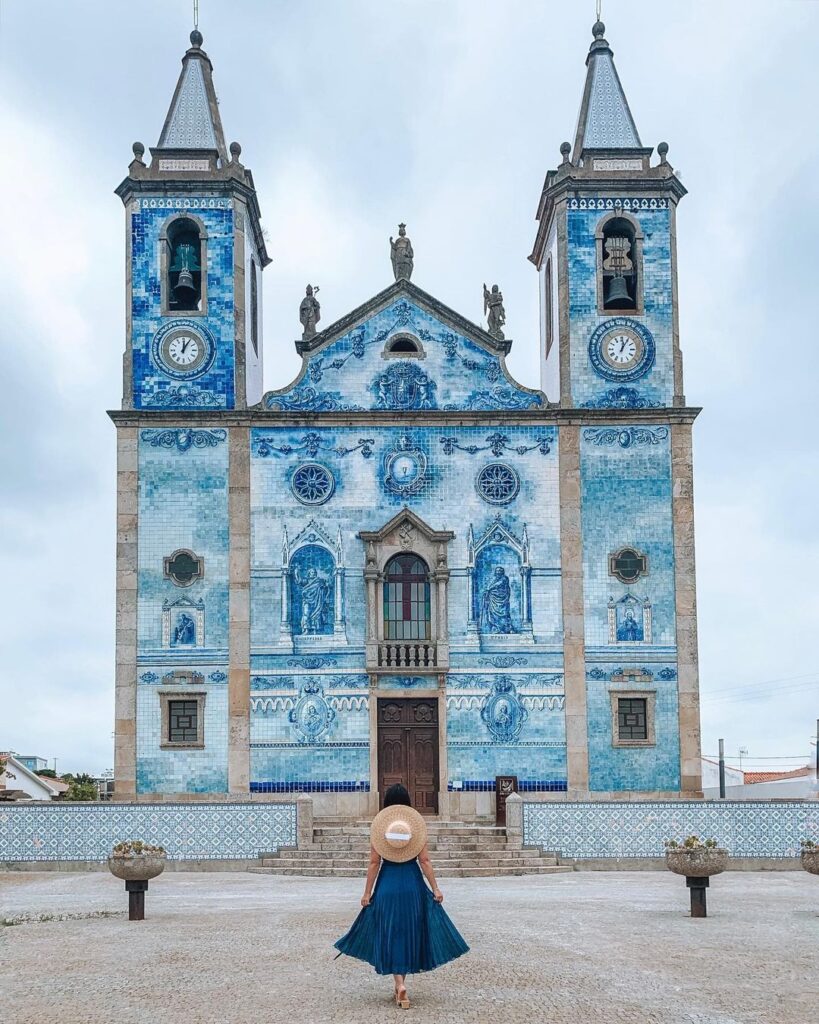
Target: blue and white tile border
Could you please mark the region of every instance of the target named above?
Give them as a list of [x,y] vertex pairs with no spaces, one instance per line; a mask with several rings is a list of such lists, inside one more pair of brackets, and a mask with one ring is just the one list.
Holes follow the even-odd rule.
[[702,801],[580,802],[539,803],[523,801],[523,842],[553,852],[567,859],[649,858],[663,857],[665,839],[681,840],[693,833],[705,838],[713,837],[736,858],[789,858],[798,856],[800,840],[809,838],[819,843],[819,801]]
[[0,862],[47,861],[105,861],[113,845],[121,840],[138,839],[164,846],[171,860],[255,860],[260,853],[297,845],[297,808],[295,803],[223,803],[194,803],[128,804],[109,803],[68,805],[34,804],[0,806]]

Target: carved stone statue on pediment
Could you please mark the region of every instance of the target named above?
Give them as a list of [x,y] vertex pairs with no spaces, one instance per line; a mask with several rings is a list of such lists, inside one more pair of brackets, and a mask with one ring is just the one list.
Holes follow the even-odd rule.
[[317,332],[316,326],[320,319],[320,304],[315,296],[319,290],[319,286],[314,287],[308,284],[306,288],[306,293],[305,297],[301,302],[299,312],[300,321],[303,327],[302,339],[307,340],[315,336]]
[[491,292],[484,283],[483,287],[484,299],[484,312],[487,316],[488,333],[498,340],[504,340],[504,334],[502,328],[506,321],[506,317],[502,293],[497,284],[492,285]]
[[414,253],[410,239],[406,234],[406,225],[402,222],[399,226],[399,234],[397,239],[390,237],[391,259],[394,275],[396,281],[401,279],[410,280],[414,266]]

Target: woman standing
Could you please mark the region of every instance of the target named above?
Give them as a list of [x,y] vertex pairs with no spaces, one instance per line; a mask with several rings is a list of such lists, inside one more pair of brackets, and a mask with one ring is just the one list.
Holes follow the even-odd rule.
[[[406,1010],[410,1005],[405,984],[406,975],[434,969],[467,952],[468,946],[442,907],[443,895],[437,885],[428,850],[426,826],[422,816],[412,808],[409,795],[404,785],[396,784],[386,790],[384,808],[373,820],[371,832],[371,853],[361,911],[348,932],[334,944],[340,952],[371,964],[380,975],[394,975],[396,1005]],[[430,887],[424,884],[422,872]]]

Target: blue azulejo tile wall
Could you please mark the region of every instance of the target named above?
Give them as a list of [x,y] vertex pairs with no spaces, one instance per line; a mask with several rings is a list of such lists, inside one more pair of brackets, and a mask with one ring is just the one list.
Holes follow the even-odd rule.
[[[191,197],[177,198],[156,196],[137,199],[131,208],[133,398],[135,408],[231,408],[234,403],[234,219],[231,199],[224,197]],[[189,217],[207,234],[206,312],[162,314],[161,247],[166,244],[161,236],[173,219],[181,216]],[[170,374],[157,356],[155,341],[159,331],[176,321],[183,323],[199,334],[200,343],[209,350],[200,372]]]
[[[363,675],[366,604],[362,531],[378,530],[406,506],[434,529],[454,532],[449,548],[448,628],[451,662],[460,671],[484,669],[472,692],[457,694],[450,710],[460,745],[451,747],[460,780],[485,783],[508,769],[528,778],[565,779],[562,693],[543,672],[531,688],[525,679],[521,693],[496,690],[492,670],[508,664],[545,665],[556,676],[563,670],[556,428],[550,426],[452,427],[415,425],[410,429],[401,426],[280,428],[254,428],[251,433],[251,657],[253,682],[252,781],[254,788],[369,785],[369,713],[355,701],[367,699],[368,679]],[[436,689],[437,681],[409,675],[386,678],[385,689]],[[493,717],[481,719],[481,705],[491,700]],[[343,670],[361,684],[338,684]],[[500,738],[509,715],[516,726]],[[455,706],[466,697],[470,708]],[[499,730],[494,739],[488,721]]]
[[635,220],[643,234],[643,274],[644,314],[626,317],[633,329],[644,336],[653,353],[651,364],[639,376],[624,382],[617,373],[607,374],[605,364],[595,364],[589,350],[595,330],[618,314],[599,315],[597,301],[597,252],[596,231],[600,222],[615,210],[615,198],[591,198],[570,200],[568,213],[569,310],[571,347],[571,378],[574,404],[583,407],[623,407],[642,408],[671,405],[673,394],[673,303],[670,230],[671,210],[667,199],[625,197],[619,200],[623,212]]
[[[594,791],[641,790],[675,791],[680,788],[679,761],[679,736],[676,675],[675,588],[669,427],[619,424],[581,429],[581,483],[590,789]],[[655,694],[655,745],[641,747],[616,746],[613,736],[611,690],[619,688],[626,691],[645,689]],[[611,558],[626,547],[645,560],[637,577],[624,583],[612,571]]]
[[661,858],[664,854],[664,842],[669,839],[680,841],[691,834],[714,838],[736,858],[798,858],[801,839],[812,839],[819,843],[819,802],[753,801],[679,801],[675,800],[604,803],[575,802],[559,803],[523,803],[524,843],[540,846],[565,858],[591,859],[604,858]]
[[[495,665],[490,665],[482,672],[456,671],[448,674],[446,700],[447,720],[448,786],[450,790],[493,789],[496,775],[517,775],[520,788],[561,790],[566,787],[565,701],[562,672],[517,667],[499,671]],[[535,658],[519,656],[513,659],[491,659],[498,662],[509,660],[526,665]]]
[[[251,789],[264,792],[309,791],[369,791],[369,711],[368,676],[356,673],[341,673],[327,669],[308,670],[295,659],[286,659],[293,662],[288,671],[274,670],[252,676],[251,717]],[[333,659],[304,659],[321,665]]]
[[[593,792],[609,791],[674,792],[680,789],[680,760],[677,686],[675,669],[667,665],[641,666],[634,670],[615,663],[604,664],[596,663],[593,667],[587,666],[587,704],[589,771],[589,789]],[[611,704],[618,694],[646,695],[648,713],[653,716],[654,743],[649,746],[616,746]]]
[[[139,436],[139,456],[137,744],[137,792],[225,792],[227,786],[228,509],[228,447],[226,430],[219,428],[161,428],[141,429]],[[161,692],[205,692],[203,750],[162,749]],[[166,574],[166,560],[179,551],[190,552],[197,567],[192,579],[182,587]]]
[[251,860],[266,852],[297,845],[297,810],[295,803],[260,803],[133,804],[104,803],[93,805],[63,805],[53,804],[0,806],[0,862],[53,861],[105,861],[116,843],[136,839],[163,846],[170,860]]

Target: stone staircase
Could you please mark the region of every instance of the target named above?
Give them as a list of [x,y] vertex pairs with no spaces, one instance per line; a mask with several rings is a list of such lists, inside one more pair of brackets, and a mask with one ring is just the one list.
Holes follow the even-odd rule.
[[[559,864],[555,855],[544,853],[536,848],[521,847],[519,842],[509,838],[506,828],[490,825],[433,819],[427,820],[430,854],[437,878],[551,874],[571,871],[573,867]],[[247,869],[255,873],[285,875],[353,877],[365,878],[369,859],[369,822],[345,823],[339,820],[320,819],[313,828],[312,842],[295,849],[284,848],[274,853],[260,853],[260,865]]]

